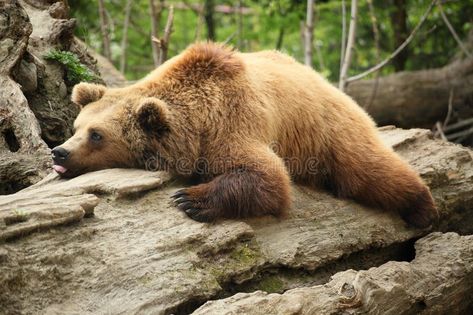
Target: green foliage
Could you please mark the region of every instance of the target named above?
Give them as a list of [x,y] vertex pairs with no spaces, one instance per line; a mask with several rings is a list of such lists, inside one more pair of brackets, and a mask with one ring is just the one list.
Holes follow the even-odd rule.
[[52,50],[44,56],[45,59],[57,61],[65,67],[67,79],[72,83],[78,83],[84,81],[88,82],[95,81],[97,78],[92,71],[89,70],[85,65],[81,64],[79,58],[71,52],[65,51]]
[[[228,41],[232,45],[243,51],[256,51],[264,49],[275,49],[282,33],[282,44],[279,49],[303,61],[302,29],[306,14],[306,0],[241,0],[242,6],[250,10],[248,14],[242,14],[242,34],[239,40],[238,29],[239,17],[237,13],[214,13],[217,41]],[[315,8],[314,48],[313,59],[314,67],[332,81],[337,81],[340,70],[340,58],[342,31],[342,0],[317,0]],[[438,9],[434,9],[407,50],[408,56],[404,70],[416,70],[442,66],[449,62],[458,52],[458,46],[441,19]],[[149,0],[133,0],[130,25],[128,33],[127,64],[126,75],[129,80],[139,79],[154,68],[152,59],[150,34],[151,24],[149,13]],[[196,10],[188,9],[193,5],[201,5],[206,1],[188,0],[168,0],[166,4],[175,5],[174,23],[168,55],[169,58],[179,53],[193,42],[206,39],[206,26]],[[357,35],[350,75],[359,73],[369,68],[377,63],[375,45],[370,14],[366,0],[359,0]],[[102,43],[99,21],[97,3],[86,0],[70,1],[72,14],[78,21],[77,35],[89,45],[100,52]],[[380,37],[381,59],[386,58],[396,48],[392,16],[395,6],[393,0],[372,0],[379,29]],[[460,38],[464,39],[473,26],[473,0],[445,1],[443,8]],[[109,27],[111,35],[112,59],[116,66],[122,53],[121,44],[126,1],[110,0],[105,3],[110,19]],[[406,0],[407,28],[410,33],[432,0]],[[234,0],[220,0],[213,3],[237,8],[240,1]],[[159,25],[160,33],[164,28],[168,12],[166,8],[162,14]],[[396,71],[391,63],[380,72],[384,75]],[[351,1],[345,0],[348,15]],[[200,36],[196,30],[201,27]],[[185,3],[189,8],[181,7]]]

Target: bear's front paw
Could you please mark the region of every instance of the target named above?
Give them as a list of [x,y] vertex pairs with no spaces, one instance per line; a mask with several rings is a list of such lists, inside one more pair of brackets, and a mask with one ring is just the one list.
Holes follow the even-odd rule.
[[216,216],[214,211],[205,208],[202,202],[197,200],[190,195],[187,189],[181,189],[170,196],[177,208],[183,211],[192,219],[199,222],[209,222],[214,221]]

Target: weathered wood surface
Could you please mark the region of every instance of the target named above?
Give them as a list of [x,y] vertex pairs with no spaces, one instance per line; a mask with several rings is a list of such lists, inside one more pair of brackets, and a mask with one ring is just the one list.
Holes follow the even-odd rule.
[[[26,224],[48,224],[48,228],[26,236],[22,234],[0,246],[0,304],[6,306],[5,312],[19,312],[27,314],[150,314],[188,314],[208,300],[221,298],[239,292],[252,292],[258,290],[281,293],[289,289],[324,284],[335,273],[349,269],[359,270],[381,265],[392,260],[410,260],[414,255],[412,241],[430,232],[409,228],[397,215],[363,207],[351,201],[337,199],[325,192],[294,186],[294,205],[289,217],[283,221],[268,217],[245,220],[226,220],[211,224],[202,224],[191,220],[169,203],[169,196],[184,185],[157,173],[116,169],[86,174],[71,180],[49,179],[20,193],[0,198],[0,204],[7,205],[23,195],[33,206],[38,197],[54,206],[53,198],[60,197],[65,201],[59,216],[65,218],[79,212],[77,220],[87,211],[95,214],[81,219],[79,223],[61,226],[63,222],[54,221],[48,213],[44,216],[34,213],[35,206],[20,208],[24,212],[32,211]],[[471,151],[461,146],[432,139],[428,131],[415,129],[407,130],[384,128],[381,136],[415,167],[430,186],[441,214],[441,223],[436,229],[444,231],[457,231],[463,234],[473,233],[473,156]],[[137,186],[152,190],[146,193],[124,194],[122,198],[116,198],[117,184],[130,185],[124,191],[135,191]],[[5,219],[13,210],[2,208],[0,215]],[[448,268],[455,269],[455,255]],[[13,229],[18,222],[1,228]],[[57,195],[48,195],[47,191],[54,191]]]
[[461,236],[452,232],[444,234],[437,232],[429,235],[416,242],[416,258],[410,262],[388,262],[380,266],[361,271],[349,270],[335,274],[327,284],[317,286],[293,289],[281,294],[271,294],[261,291],[250,293],[239,293],[229,298],[217,301],[210,301],[192,314],[199,315],[238,315],[297,314],[302,315],[325,314],[381,314],[385,315],[422,314],[470,314],[473,310],[473,242],[473,236]]
[[119,198],[127,195],[131,195],[159,187],[168,175],[164,173],[156,173],[130,169],[117,171],[112,169],[95,172],[87,175],[69,180],[59,179],[57,174],[52,173],[40,182],[15,194],[6,196],[0,196],[0,241],[22,236],[32,232],[63,224],[80,221],[84,216],[93,214],[93,210],[100,200],[95,194],[109,194]]

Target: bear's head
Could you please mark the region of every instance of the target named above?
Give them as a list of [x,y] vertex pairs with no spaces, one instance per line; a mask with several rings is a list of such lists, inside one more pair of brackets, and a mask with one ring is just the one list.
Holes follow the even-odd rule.
[[150,146],[155,140],[166,136],[169,131],[169,111],[166,103],[154,97],[146,97],[126,88],[118,89],[109,89],[101,85],[86,83],[80,83],[74,87],[71,100],[82,108],[74,123],[74,135],[63,144],[52,149],[53,169],[63,177],[73,177],[87,172],[109,168],[119,167],[124,168],[143,168],[145,156]]

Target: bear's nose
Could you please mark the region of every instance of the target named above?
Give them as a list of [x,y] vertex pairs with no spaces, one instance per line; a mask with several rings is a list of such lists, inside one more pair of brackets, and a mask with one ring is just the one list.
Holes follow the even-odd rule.
[[61,147],[54,147],[51,152],[53,160],[57,163],[64,162],[67,158],[69,154],[69,152],[65,149]]

